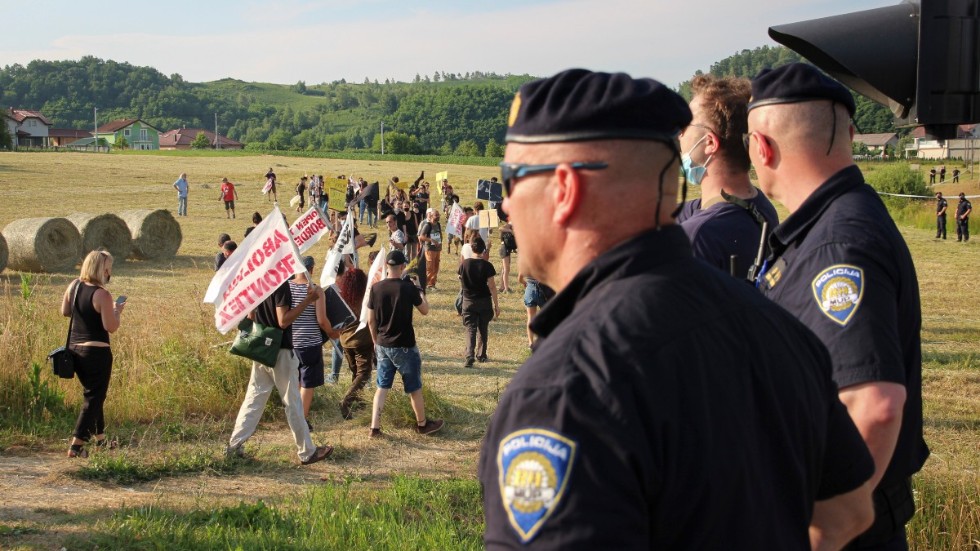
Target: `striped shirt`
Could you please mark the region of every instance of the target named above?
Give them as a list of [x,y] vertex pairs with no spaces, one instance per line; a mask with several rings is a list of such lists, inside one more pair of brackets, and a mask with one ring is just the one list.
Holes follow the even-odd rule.
[[[319,346],[323,345],[323,337],[316,316],[316,305],[313,303],[308,305],[294,321],[292,327],[293,348],[302,348]],[[290,291],[292,296],[291,307],[295,308],[307,297],[308,284],[299,284],[289,280]]]

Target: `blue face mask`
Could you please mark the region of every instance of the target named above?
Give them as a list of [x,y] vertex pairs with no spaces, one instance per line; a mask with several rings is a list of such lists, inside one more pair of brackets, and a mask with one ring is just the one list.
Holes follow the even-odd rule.
[[690,155],[698,145],[702,143],[707,136],[707,134],[693,145],[690,151],[681,157],[682,164],[682,168],[688,182],[694,185],[700,185],[706,172],[706,168],[713,156],[708,157],[703,165],[698,166],[694,166]]

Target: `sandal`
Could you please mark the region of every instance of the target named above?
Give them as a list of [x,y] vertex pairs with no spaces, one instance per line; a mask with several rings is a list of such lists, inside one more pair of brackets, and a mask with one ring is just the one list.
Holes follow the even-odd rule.
[[333,451],[333,447],[328,445],[326,446],[321,446],[317,447],[314,454],[309,458],[307,460],[301,461],[301,465],[309,465],[323,460],[330,456]]

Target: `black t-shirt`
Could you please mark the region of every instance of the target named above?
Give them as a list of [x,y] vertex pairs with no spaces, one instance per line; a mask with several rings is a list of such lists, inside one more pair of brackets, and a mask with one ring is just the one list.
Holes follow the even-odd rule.
[[292,327],[282,328],[279,324],[276,308],[281,306],[291,309],[291,292],[287,281],[277,289],[265,300],[257,306],[255,310],[256,316],[256,321],[264,325],[283,329],[283,336],[281,346],[284,349],[292,349]]
[[939,198],[941,199],[937,199],[937,214],[941,214],[939,213],[946,214],[943,212],[945,208],[946,209],[948,204],[945,198]]
[[484,298],[488,298],[492,296],[489,286],[489,278],[495,276],[496,272],[494,266],[489,262],[481,258],[471,258],[463,261],[459,267],[458,272],[462,285],[462,292],[464,299],[473,300]]
[[483,487],[487,549],[517,549],[529,541],[538,549],[573,550],[612,549],[809,549],[808,529],[815,501],[855,489],[871,476],[874,463],[832,384],[828,354],[814,335],[788,313],[764,299],[754,290],[693,258],[684,230],[672,225],[637,237],[603,254],[587,266],[531,321],[532,329],[541,337],[502,395],[483,442],[478,474]]
[[428,205],[430,198],[430,194],[426,191],[420,191],[415,195],[416,201],[419,205],[421,213],[424,213],[428,207]]
[[405,211],[397,211],[395,214],[396,226],[406,232],[406,223],[407,217]]
[[410,280],[386,278],[373,285],[369,292],[368,308],[374,310],[377,327],[377,339],[376,344],[388,347],[410,348],[415,346],[416,342],[413,324],[413,309],[422,303],[422,298],[420,292]]

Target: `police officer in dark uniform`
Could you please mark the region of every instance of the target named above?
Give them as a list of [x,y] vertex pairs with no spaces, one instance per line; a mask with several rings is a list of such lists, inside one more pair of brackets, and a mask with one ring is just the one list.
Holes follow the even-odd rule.
[[870,525],[872,460],[836,394],[825,347],[799,322],[746,285],[694,258],[686,235],[670,216],[677,206],[678,133],[692,121],[684,100],[657,81],[576,69],[523,85],[512,103],[503,171],[504,205],[521,248],[520,270],[559,291],[530,324],[539,337],[532,355],[511,380],[493,416],[481,451],[479,474],[484,493],[487,549],[810,549],[810,544],[840,546]]
[[850,156],[855,104],[849,91],[808,64],[792,64],[761,72],[753,81],[753,98],[749,105],[749,151],[763,192],[785,205],[791,215],[773,230],[769,242],[772,255],[759,282],[764,294],[788,310],[818,335],[830,352],[839,394],[875,459],[875,524],[852,544],[853,549],[907,549],[904,525],[915,513],[909,478],[921,468],[929,452],[922,433],[920,302],[917,278],[909,250],[878,195],[866,182]]
[[947,235],[946,228],[947,224],[946,213],[948,205],[941,192],[937,192],[936,195],[937,202],[936,206],[937,226],[937,233],[936,238],[946,239]]
[[965,242],[969,240],[969,216],[972,211],[972,203],[966,198],[965,193],[961,192],[959,195],[959,202],[957,206],[956,216],[957,226],[957,242],[961,241]]

